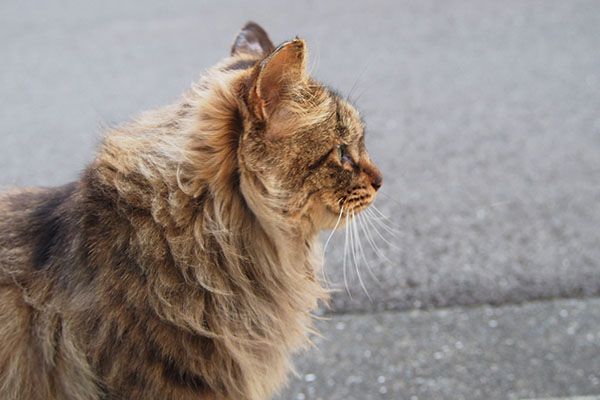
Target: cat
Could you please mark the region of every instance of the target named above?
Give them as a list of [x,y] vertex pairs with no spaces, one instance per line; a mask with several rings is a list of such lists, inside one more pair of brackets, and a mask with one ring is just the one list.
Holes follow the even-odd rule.
[[176,104],[143,114],[134,121],[107,131],[98,153],[76,182],[55,188],[32,188],[7,191],[0,195],[0,399],[106,399],[249,400],[268,399],[284,385],[290,368],[290,354],[306,343],[312,329],[311,314],[329,294],[315,274],[318,257],[317,234],[324,229],[335,229],[343,215],[355,214],[372,204],[383,178],[365,150],[363,123],[355,107],[306,75],[306,43],[298,38],[275,47],[262,27],[250,22],[237,34],[229,57],[208,71]]

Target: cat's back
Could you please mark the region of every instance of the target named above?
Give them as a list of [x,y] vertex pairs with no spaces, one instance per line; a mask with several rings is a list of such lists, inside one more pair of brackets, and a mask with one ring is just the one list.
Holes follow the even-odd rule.
[[7,398],[20,398],[20,391],[24,383],[18,372],[21,368],[26,368],[27,360],[33,353],[28,336],[28,330],[31,326],[31,322],[35,317],[35,311],[27,302],[25,294],[21,286],[26,274],[31,276],[30,246],[27,240],[27,231],[30,211],[37,198],[41,199],[45,190],[34,188],[17,191],[13,190],[0,192],[0,369],[0,397]]
[[28,273],[43,269],[55,247],[66,240],[65,236],[68,235],[69,215],[73,212],[72,201],[75,191],[75,182],[64,186],[49,188],[40,188],[36,187],[17,190],[7,190],[0,192],[0,276]]
[[[46,288],[50,288],[52,259],[62,255],[73,239],[70,220],[76,213],[73,198],[76,192],[75,183],[53,188],[32,188],[0,192],[0,399],[55,399],[96,398],[97,389],[92,379],[87,362],[77,352],[61,353],[59,344],[66,334],[61,331],[62,315],[52,305],[44,301]],[[63,387],[61,383],[76,379],[80,384],[75,387]]]

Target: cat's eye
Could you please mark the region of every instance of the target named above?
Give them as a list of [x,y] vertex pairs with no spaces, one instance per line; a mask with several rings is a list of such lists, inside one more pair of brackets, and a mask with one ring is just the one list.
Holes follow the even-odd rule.
[[335,150],[336,152],[337,158],[341,163],[344,156],[344,149],[342,145],[337,145]]
[[336,154],[340,162],[340,163],[344,164],[345,163],[349,163],[350,165],[354,165],[354,161],[352,157],[344,145],[337,145],[335,151],[336,149]]

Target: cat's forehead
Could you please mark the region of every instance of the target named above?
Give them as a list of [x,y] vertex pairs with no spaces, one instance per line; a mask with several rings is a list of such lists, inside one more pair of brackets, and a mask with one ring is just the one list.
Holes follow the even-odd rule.
[[336,116],[342,138],[346,141],[352,142],[357,141],[364,135],[364,126],[359,113],[356,108],[349,103],[342,99],[338,98],[336,100]]

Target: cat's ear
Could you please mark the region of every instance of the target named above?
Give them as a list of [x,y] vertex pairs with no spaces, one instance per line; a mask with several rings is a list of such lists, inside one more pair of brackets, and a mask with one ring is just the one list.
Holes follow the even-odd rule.
[[306,46],[304,41],[300,39],[296,39],[282,44],[256,66],[253,74],[254,80],[248,98],[248,102],[251,110],[257,119],[268,121],[279,106],[282,96],[287,90],[300,84],[305,80],[306,74]]
[[259,25],[253,22],[248,22],[241,30],[235,39],[231,49],[231,55],[233,56],[243,54],[254,56],[262,58],[263,57],[274,49],[274,46],[264,29]]

